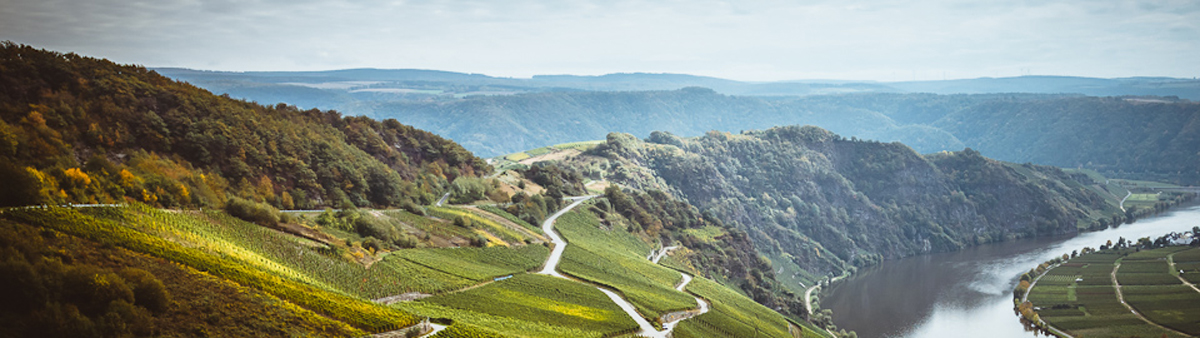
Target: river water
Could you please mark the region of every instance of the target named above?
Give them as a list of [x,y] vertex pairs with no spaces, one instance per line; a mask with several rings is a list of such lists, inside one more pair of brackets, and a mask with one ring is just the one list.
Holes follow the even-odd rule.
[[982,245],[950,253],[920,256],[885,262],[875,267],[861,270],[857,275],[837,283],[822,295],[820,307],[834,310],[834,321],[838,327],[856,331],[859,337],[915,338],[936,337],[1033,337],[1034,333],[1025,330],[1013,310],[1011,291],[1021,273],[1047,260],[1086,246],[1096,248],[1111,239],[1115,243],[1120,236],[1134,241],[1142,237],[1157,237],[1169,232],[1189,231],[1195,226],[1200,226],[1200,204],[1187,204],[1165,213],[1116,228],[1069,237],[1043,238]]

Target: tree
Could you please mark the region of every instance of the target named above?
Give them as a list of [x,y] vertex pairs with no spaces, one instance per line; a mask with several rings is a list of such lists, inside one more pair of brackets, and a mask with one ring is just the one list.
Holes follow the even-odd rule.
[[30,174],[27,170],[12,163],[0,163],[0,207],[15,206],[34,205],[42,203],[41,197],[39,193],[40,188],[37,178]]

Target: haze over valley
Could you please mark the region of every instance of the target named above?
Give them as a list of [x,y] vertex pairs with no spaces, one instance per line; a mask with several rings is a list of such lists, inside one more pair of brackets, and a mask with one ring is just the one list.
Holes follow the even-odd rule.
[[1190,2],[833,2],[517,2],[413,1],[344,2],[98,1],[83,3],[14,0],[0,5],[0,287],[0,337],[616,337],[924,338],[929,337],[1200,337],[1200,80],[1199,6]]

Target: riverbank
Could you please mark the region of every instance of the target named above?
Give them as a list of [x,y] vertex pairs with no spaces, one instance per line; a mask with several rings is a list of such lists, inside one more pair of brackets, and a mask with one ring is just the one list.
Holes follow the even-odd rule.
[[832,309],[837,315],[832,319],[838,327],[856,331],[860,337],[933,337],[956,336],[968,331],[979,337],[1018,337],[1031,335],[1019,322],[1013,320],[1012,285],[1017,282],[1014,277],[1047,260],[1086,246],[1092,246],[1122,237],[1135,239],[1169,232],[1190,230],[1200,218],[1200,206],[1193,201],[1154,216],[1144,218],[1133,224],[1070,236],[1045,237],[980,245],[953,252],[911,257],[887,262],[857,271],[855,275],[822,290],[821,308]]
[[[1200,323],[1195,323],[1195,318],[1200,318],[1200,289],[1196,289],[1182,274],[1189,272],[1200,275],[1200,240],[1200,227],[1186,233],[1171,233],[1152,240],[1144,236],[1135,242],[1122,240],[1102,243],[1100,251],[1085,247],[1078,254],[1044,263],[1035,270],[1041,273],[1033,283],[1025,284],[1029,274],[1024,275],[1014,293],[1023,293],[1015,303],[1024,320],[1061,337],[1083,336],[1092,337],[1126,337],[1135,333],[1149,336],[1194,337],[1200,334]],[[1183,264],[1177,264],[1174,257],[1180,257]]]

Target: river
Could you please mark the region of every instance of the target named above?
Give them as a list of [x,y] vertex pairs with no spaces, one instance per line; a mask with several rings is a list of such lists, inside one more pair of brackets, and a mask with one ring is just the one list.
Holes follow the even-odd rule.
[[859,274],[838,283],[822,294],[821,307],[834,310],[834,323],[840,328],[857,331],[859,337],[913,338],[970,336],[975,337],[1034,337],[1033,333],[1025,330],[1013,310],[1011,291],[1021,273],[1047,260],[1086,246],[1096,248],[1111,239],[1114,243],[1120,237],[1135,241],[1142,237],[1157,237],[1169,232],[1189,231],[1195,226],[1200,226],[1200,205],[1192,203],[1116,228],[1072,236],[1013,241],[978,246],[955,252],[920,256],[885,262],[875,267],[861,270]]

